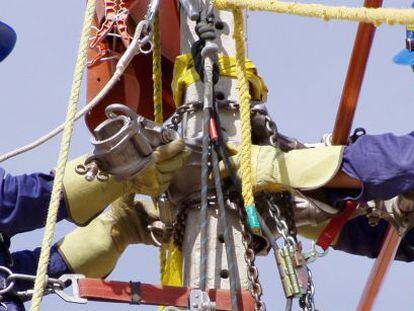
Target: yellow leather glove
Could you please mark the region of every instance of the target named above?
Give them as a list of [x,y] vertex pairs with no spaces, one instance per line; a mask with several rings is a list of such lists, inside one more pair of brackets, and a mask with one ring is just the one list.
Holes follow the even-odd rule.
[[[343,146],[334,146],[317,148],[293,150],[286,153],[272,146],[264,146],[252,145],[252,151],[250,164],[252,171],[252,181],[255,193],[263,191],[277,192],[290,187],[306,190],[312,190],[324,186],[337,172],[340,167],[342,160]],[[241,178],[240,164],[241,159],[238,146],[233,145],[229,145],[230,153],[235,155],[229,158],[233,168],[237,170],[238,177]],[[223,161],[220,164],[220,170],[223,176],[228,176]]]
[[86,155],[69,162],[67,165],[64,178],[64,189],[63,194],[70,219],[78,225],[83,226],[100,213],[111,203],[118,198],[129,193],[137,193],[155,197],[166,191],[174,175],[175,171],[181,167],[185,162],[191,152],[184,149],[184,142],[180,139],[159,147],[153,153],[154,161],[144,170],[130,180],[126,181],[121,181],[117,180],[111,175],[107,181],[100,181],[96,179],[90,182],[85,179],[83,175],[78,174],[75,170],[77,166],[84,163]]
[[139,201],[134,201],[134,195],[129,195],[115,201],[112,205],[109,211],[97,217],[85,227],[79,227],[62,239],[58,244],[58,250],[65,260],[72,272],[82,274],[88,277],[94,277],[101,278],[107,276],[114,268],[119,258],[128,245],[136,243],[153,244],[147,225],[152,222],[150,215],[154,206],[150,206],[149,200],[145,206]]
[[156,162],[146,168],[130,181],[132,191],[137,193],[147,195],[152,197],[156,197],[166,191],[176,171],[184,165],[191,153],[190,150],[185,149],[185,145],[183,139],[178,139],[168,144],[164,145],[157,148],[152,155]]

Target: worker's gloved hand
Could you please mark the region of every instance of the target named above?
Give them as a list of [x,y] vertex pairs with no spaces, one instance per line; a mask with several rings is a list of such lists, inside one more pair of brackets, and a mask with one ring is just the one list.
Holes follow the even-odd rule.
[[411,229],[414,225],[414,198],[408,195],[401,195],[393,198],[389,200],[381,201],[376,201],[376,209],[381,212],[379,216],[385,219],[394,226],[401,236],[402,236]]
[[115,266],[117,261],[128,245],[136,243],[153,244],[150,234],[146,227],[155,220],[152,217],[155,208],[151,201],[145,202],[145,206],[142,202],[134,200],[134,195],[128,195],[115,201],[108,212],[100,215],[85,227],[79,227],[69,234],[58,243],[58,250],[62,255],[72,272],[82,274],[88,277],[97,277],[102,278],[109,274]]
[[[252,175],[253,191],[257,193],[262,191],[277,192],[291,187],[306,190],[312,190],[324,186],[336,173],[340,167],[342,158],[343,146],[338,146],[293,150],[286,153],[272,146],[262,146],[252,145],[252,150],[250,164]],[[229,158],[233,168],[237,170],[237,175],[240,179],[243,174],[240,169],[241,159],[241,154],[238,147],[232,144],[228,146],[230,154],[235,154]],[[220,172],[225,178],[228,174],[224,162],[220,162]]]
[[118,198],[129,193],[137,193],[155,197],[166,191],[175,173],[186,161],[190,153],[190,151],[184,149],[184,142],[180,139],[159,147],[153,153],[154,160],[149,166],[129,180],[125,181],[121,181],[110,175],[107,181],[102,181],[95,179],[92,181],[87,181],[84,176],[76,172],[76,167],[85,163],[86,155],[69,162],[67,165],[64,178],[64,189],[63,194],[69,217],[76,224],[82,226],[86,224],[104,210],[107,206]]
[[130,185],[133,192],[146,195],[153,197],[157,197],[161,194],[166,191],[176,171],[184,165],[190,155],[191,151],[185,149],[185,145],[183,139],[178,139],[166,145],[159,146],[154,152],[153,156],[155,160],[153,164],[151,164],[130,181]]

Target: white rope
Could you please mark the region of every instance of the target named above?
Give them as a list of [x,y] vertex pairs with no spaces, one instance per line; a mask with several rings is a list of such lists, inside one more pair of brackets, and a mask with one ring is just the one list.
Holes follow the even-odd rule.
[[[144,28],[147,24],[147,21],[143,20],[137,25],[133,39],[130,45],[117,64],[115,73],[97,95],[84,107],[77,113],[74,119],[76,121],[80,119],[84,115],[99,103],[108,93],[121,77],[134,56],[142,52],[141,47],[141,35]],[[16,156],[29,151],[41,145],[54,137],[63,131],[65,123],[63,123],[45,135],[29,143],[10,152],[0,155],[0,163],[12,158]]]
[[45,228],[41,251],[38,264],[36,278],[34,286],[34,292],[30,309],[32,311],[39,311],[41,303],[44,293],[50,254],[51,245],[53,240],[59,206],[60,204],[61,192],[63,185],[63,179],[69,151],[75,121],[77,106],[79,99],[81,89],[84,70],[87,62],[87,49],[88,51],[90,29],[94,19],[96,0],[88,0],[83,27],[73,79],[70,97],[67,110],[67,114],[61,144],[58,163],[55,175]]

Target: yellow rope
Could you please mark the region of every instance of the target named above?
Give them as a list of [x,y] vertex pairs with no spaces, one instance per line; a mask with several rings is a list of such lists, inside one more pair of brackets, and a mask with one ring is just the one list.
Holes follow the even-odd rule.
[[160,41],[159,18],[159,14],[157,14],[154,20],[153,25],[153,45],[152,68],[153,72],[152,76],[153,82],[153,87],[154,117],[154,121],[159,124],[163,124],[162,95],[162,86],[161,51]]
[[[160,280],[163,285],[180,286],[182,285],[182,259],[181,252],[172,240],[169,244],[162,245],[159,251],[160,275]],[[153,59],[152,68],[153,72],[152,76],[153,82],[154,121],[158,124],[163,124],[162,89],[162,79],[161,56],[160,34],[159,23],[159,17],[158,13],[154,20],[153,27]],[[159,310],[165,310],[165,307],[160,307]]]
[[234,35],[236,46],[236,73],[238,81],[241,127],[242,136],[241,157],[241,161],[240,165],[242,184],[242,193],[250,227],[254,231],[259,232],[260,228],[257,217],[254,201],[251,165],[251,128],[250,105],[251,99],[245,61],[245,43],[244,20],[242,10],[238,8],[233,9],[234,23]]
[[[154,118],[155,123],[159,124],[163,124],[162,97],[162,82],[161,59],[160,34],[159,25],[159,14],[157,14],[154,19],[152,27],[153,31],[153,43],[152,66],[153,94]],[[161,283],[165,274],[165,268],[167,260],[167,250],[168,246],[162,245],[159,250],[160,277]]]
[[305,4],[293,2],[283,2],[276,0],[211,0],[216,8],[222,10],[245,9],[261,11],[266,11],[285,14],[290,14],[323,19],[324,21],[333,20],[342,20],[360,22],[371,23],[378,26],[384,23],[391,25],[397,24],[408,25],[414,23],[414,9],[373,8],[369,8],[359,7],[358,8],[329,6],[317,4]]
[[57,216],[61,195],[64,172],[68,157],[68,153],[73,130],[78,102],[82,84],[83,73],[87,62],[87,52],[89,41],[89,35],[93,20],[95,11],[95,0],[89,0],[87,5],[83,27],[73,79],[70,97],[68,105],[67,113],[63,135],[61,143],[59,158],[55,176],[47,218],[41,251],[34,288],[34,293],[30,309],[32,311],[40,310],[40,306],[44,292],[45,281],[47,277],[47,270],[49,261],[51,244],[53,240]]

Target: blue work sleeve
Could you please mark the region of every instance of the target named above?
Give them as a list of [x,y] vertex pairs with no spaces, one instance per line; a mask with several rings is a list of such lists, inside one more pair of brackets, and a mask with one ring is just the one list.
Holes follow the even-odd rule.
[[[381,220],[377,226],[371,227],[366,216],[360,216],[347,222],[347,223],[342,230],[335,246],[333,246],[334,249],[343,251],[348,253],[365,256],[371,258],[376,258],[380,251],[382,243],[385,237],[386,229],[388,225],[387,221]],[[411,229],[402,240],[396,254],[395,260],[410,262],[414,261],[414,229]]]
[[[6,175],[4,169],[0,168],[0,232],[10,237],[16,234],[29,231],[43,227],[46,219],[54,178],[53,174],[44,174],[40,173],[26,174],[18,176]],[[58,214],[58,221],[66,218],[67,214],[63,199],[61,201]]]

